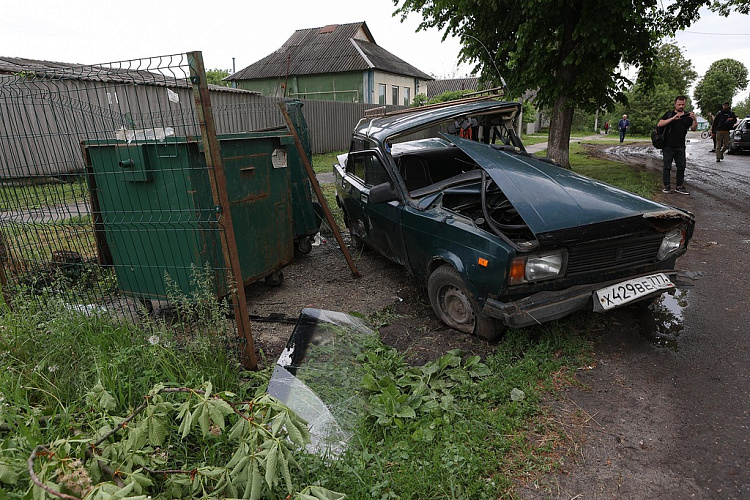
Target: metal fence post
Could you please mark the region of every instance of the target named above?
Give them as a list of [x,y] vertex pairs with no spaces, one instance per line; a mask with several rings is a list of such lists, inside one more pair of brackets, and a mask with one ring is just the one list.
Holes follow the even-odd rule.
[[224,258],[234,276],[238,280],[236,293],[232,293],[232,299],[236,312],[237,334],[245,340],[244,356],[243,363],[247,369],[257,370],[257,363],[247,302],[242,280],[242,273],[240,265],[226,184],[226,179],[210,100],[203,59],[200,50],[188,53],[192,86],[201,133],[207,167],[214,175],[209,175],[214,201],[221,211],[225,233],[225,237],[221,239]]

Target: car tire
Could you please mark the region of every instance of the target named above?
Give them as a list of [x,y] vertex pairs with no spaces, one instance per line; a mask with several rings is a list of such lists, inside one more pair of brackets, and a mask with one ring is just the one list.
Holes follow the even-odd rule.
[[349,228],[349,231],[351,246],[358,251],[363,249],[364,247],[364,243],[363,241],[352,228]]
[[428,295],[433,309],[440,320],[450,327],[459,331],[475,335],[486,340],[492,340],[501,335],[503,330],[498,321],[482,314],[477,303],[457,271],[452,266],[444,265],[435,270],[428,279]]

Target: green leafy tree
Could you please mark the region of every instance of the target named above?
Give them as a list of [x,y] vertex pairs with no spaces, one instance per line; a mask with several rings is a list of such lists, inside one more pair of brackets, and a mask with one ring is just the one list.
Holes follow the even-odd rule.
[[417,107],[426,105],[428,100],[427,95],[425,94],[416,94],[413,100],[412,105],[413,107]]
[[536,115],[537,111],[534,105],[529,101],[524,101],[523,103],[522,116],[522,120],[523,124],[527,124],[536,121]]
[[748,71],[746,66],[742,63],[733,59],[722,59],[713,63],[706,72],[703,78],[698,83],[694,91],[694,97],[704,116],[707,116],[709,112],[716,112],[720,109],[723,102],[730,101],[740,91],[746,88],[748,83]]
[[750,95],[744,101],[740,101],[738,104],[733,107],[733,111],[737,114],[738,117],[741,117],[750,115]]
[[227,70],[217,69],[212,69],[210,70],[206,70],[206,76],[208,84],[230,87],[232,82],[224,81],[223,82],[223,78],[227,77],[231,73]]
[[[626,0],[571,0],[563,3],[550,0],[393,0],[402,19],[412,12],[420,14],[423,19],[418,29],[437,28],[460,38],[462,43],[461,60],[476,61],[483,76],[491,75],[496,82],[504,78],[516,95],[528,89],[537,89],[537,106],[551,108],[553,112],[550,125],[548,156],[565,166],[569,166],[569,140],[574,111],[579,108],[589,112],[625,99],[624,92],[631,83],[623,71],[627,66],[648,67],[657,54],[658,43],[663,36],[674,32],[673,12],[682,12],[680,29],[687,27],[698,15],[700,7],[712,4],[717,9],[729,1],[685,0],[688,10],[674,5],[666,7],[656,0],[633,2]],[[644,85],[649,86],[648,78],[644,78]],[[738,8],[729,4],[729,11]]]
[[[668,83],[658,83],[654,88],[645,88],[637,84],[632,92],[628,93],[628,106],[620,108],[621,113],[613,123],[616,124],[622,114],[627,114],[631,124],[630,133],[649,135],[665,112],[673,110],[675,97],[685,94],[673,88]],[[692,110],[693,106],[689,99],[685,109]]]
[[[686,95],[688,88],[698,79],[698,74],[695,70],[691,60],[685,58],[680,49],[675,43],[668,43],[663,45],[659,48],[653,63],[650,67],[653,73],[653,81],[654,85],[665,84],[674,91],[675,95]],[[638,80],[643,80],[640,74],[645,72],[642,70],[639,74]]]
[[455,100],[463,98],[467,94],[474,92],[474,90],[458,90],[456,91],[448,91],[444,92],[439,95],[435,96],[428,100],[426,104],[433,104]]
[[[675,96],[688,94],[687,90],[691,83],[698,77],[690,60],[685,58],[678,46],[674,44],[666,44],[660,47],[652,65],[639,71],[635,84],[631,90],[626,93],[627,105],[618,106],[616,117],[612,123],[616,124],[622,114],[628,114],[631,123],[630,132],[638,134],[649,134],[666,111],[673,109]],[[692,104],[688,98],[687,109],[692,111]]]

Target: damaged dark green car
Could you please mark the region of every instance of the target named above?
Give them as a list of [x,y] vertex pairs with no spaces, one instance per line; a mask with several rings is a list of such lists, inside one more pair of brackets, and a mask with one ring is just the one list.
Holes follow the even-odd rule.
[[496,338],[507,327],[517,328],[554,320],[581,309],[602,311],[652,299],[674,286],[675,260],[685,252],[694,228],[694,217],[689,212],[655,202],[564,169],[547,160],[528,154],[513,128],[520,104],[486,99],[363,119],[355,127],[349,153],[340,156],[334,168],[338,201],[354,244],[365,244],[406,267],[409,272],[426,282],[431,305],[439,319],[452,328],[488,339]]

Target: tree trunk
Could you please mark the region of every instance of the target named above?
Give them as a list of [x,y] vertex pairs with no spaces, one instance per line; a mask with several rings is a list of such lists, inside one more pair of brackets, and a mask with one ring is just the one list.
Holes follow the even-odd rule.
[[553,114],[550,123],[550,129],[548,141],[547,157],[555,161],[560,165],[566,168],[570,169],[569,154],[569,144],[572,121],[573,121],[574,109],[568,104],[570,100],[568,96],[559,96],[555,102],[553,109]]

